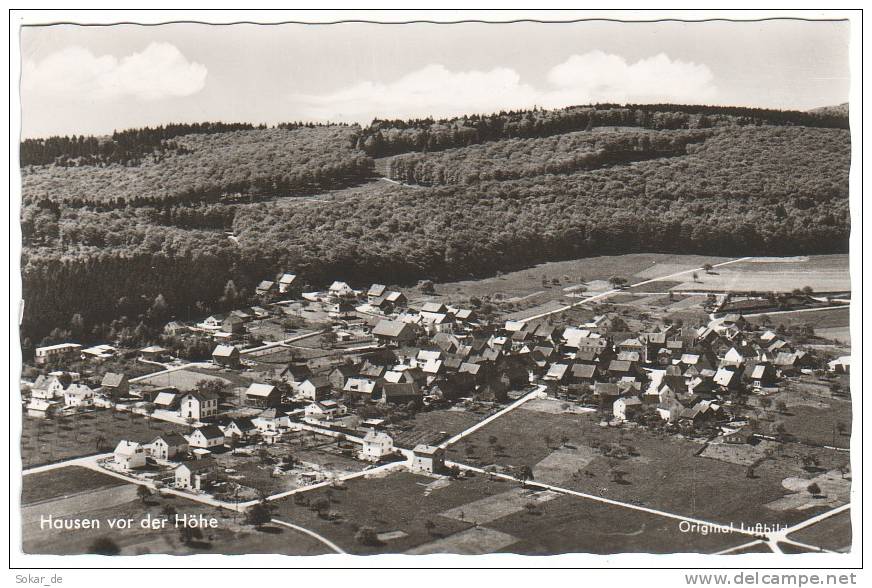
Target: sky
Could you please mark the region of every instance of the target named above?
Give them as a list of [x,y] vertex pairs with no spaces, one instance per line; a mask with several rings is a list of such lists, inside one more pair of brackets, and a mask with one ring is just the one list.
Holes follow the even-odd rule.
[[179,122],[213,121],[267,123],[304,120],[369,123],[373,118],[443,117],[537,106],[547,108],[602,102],[713,104],[802,110],[849,101],[849,23],[792,21],[677,23],[620,23],[591,21],[575,23],[487,23],[382,25],[363,23],[324,25],[250,25],[214,26],[198,24],[24,27],[21,32],[21,75],[22,137],[78,134],[108,134],[114,130]]

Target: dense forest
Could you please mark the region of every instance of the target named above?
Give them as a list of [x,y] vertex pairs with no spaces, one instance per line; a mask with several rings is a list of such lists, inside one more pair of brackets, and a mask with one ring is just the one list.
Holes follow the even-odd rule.
[[233,131],[217,134],[196,134],[177,137],[174,142],[182,151],[171,155],[157,155],[136,166],[113,164],[94,166],[30,166],[22,169],[24,203],[45,200],[70,206],[98,205],[104,207],[185,204],[223,200],[251,200],[267,197],[310,194],[367,180],[372,174],[372,159],[353,148],[357,130],[353,127],[336,126],[288,129],[282,128]]
[[538,139],[513,139],[430,153],[411,153],[390,158],[386,166],[388,178],[411,184],[436,185],[461,183],[466,184],[488,180],[506,180],[548,174],[563,174],[634,161],[685,154],[689,144],[703,141],[714,132],[706,130],[653,132],[642,130],[632,130],[628,132],[578,132]]
[[[617,128],[500,142],[448,151],[395,156],[407,166],[403,180],[434,184],[430,187],[409,187],[371,179],[373,160],[353,146],[361,130],[354,127],[278,128],[176,136],[172,139],[187,151],[134,167],[115,164],[72,167],[53,165],[26,168],[22,211],[24,314],[21,334],[36,344],[70,336],[99,338],[170,317],[193,318],[246,301],[259,280],[293,269],[315,288],[339,277],[360,286],[373,282],[412,284],[417,280],[479,276],[545,261],[601,254],[652,251],[730,255],[846,252],[849,232],[848,185],[851,140],[847,130],[816,126],[751,124],[673,131]],[[372,182],[330,198],[280,198],[359,182]],[[612,161],[605,167],[590,159],[609,153],[643,152],[646,156]]]
[[603,104],[594,106],[577,106],[553,110],[540,109],[504,112],[491,115],[472,115],[450,119],[376,120],[358,136],[357,146],[375,158],[410,152],[430,152],[513,138],[538,138],[602,127],[635,127],[658,130],[694,129],[730,126],[800,126],[848,129],[848,120],[846,114],[828,111],[806,112],[735,107],[693,106],[663,104],[651,105],[628,105]]

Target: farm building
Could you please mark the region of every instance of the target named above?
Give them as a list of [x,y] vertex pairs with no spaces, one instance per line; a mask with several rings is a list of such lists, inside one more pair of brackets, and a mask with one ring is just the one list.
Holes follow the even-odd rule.
[[238,369],[240,366],[240,355],[239,351],[236,347],[227,345],[218,345],[215,349],[212,354],[213,361],[217,364],[227,367]]
[[275,386],[267,384],[257,383],[252,383],[245,392],[245,402],[247,406],[261,408],[278,407],[281,403],[281,393]]

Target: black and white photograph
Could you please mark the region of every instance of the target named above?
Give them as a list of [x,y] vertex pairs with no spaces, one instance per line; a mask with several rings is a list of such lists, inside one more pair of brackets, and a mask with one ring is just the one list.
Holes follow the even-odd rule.
[[218,12],[11,11],[10,127],[10,561],[51,561],[53,566],[208,566],[222,555],[239,567],[256,555],[276,566],[346,565],[453,566],[658,564],[847,568],[861,561],[861,416],[861,11],[670,13],[669,18],[645,12],[430,11],[425,14]]

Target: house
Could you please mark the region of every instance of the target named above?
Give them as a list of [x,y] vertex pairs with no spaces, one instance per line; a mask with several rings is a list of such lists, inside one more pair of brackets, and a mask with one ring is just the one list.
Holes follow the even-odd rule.
[[164,334],[171,336],[178,336],[189,332],[190,328],[186,325],[180,322],[176,321],[171,321],[164,326],[163,330]]
[[445,452],[444,448],[422,444],[418,444],[413,450],[413,459],[410,468],[413,471],[432,473],[439,473],[445,470]]
[[155,458],[165,460],[170,460],[175,458],[180,455],[187,453],[189,446],[188,442],[181,434],[175,433],[165,433],[157,437],[147,446],[150,454]]
[[776,382],[776,373],[774,368],[768,364],[758,364],[753,369],[750,377],[752,386],[755,388],[765,388],[772,387]]
[[735,444],[748,444],[754,439],[754,433],[747,427],[741,427],[740,429],[723,435],[723,439],[724,443]]
[[828,369],[830,372],[847,374],[850,373],[851,356],[842,356],[828,362]]
[[353,297],[355,294],[354,290],[345,282],[341,281],[334,281],[331,285],[328,290],[330,297]]
[[252,423],[256,426],[259,432],[264,433],[274,433],[282,429],[286,429],[290,427],[290,420],[287,414],[275,408],[270,408],[259,413],[256,417],[252,419]]
[[742,366],[745,362],[748,356],[734,346],[729,349],[724,355],[722,365]]
[[331,393],[331,385],[325,376],[308,376],[302,383],[297,386],[297,394],[302,397],[310,400],[317,401],[325,399],[329,397]]
[[635,377],[637,374],[636,364],[632,362],[628,361],[612,360],[609,364],[608,368],[609,376],[618,378],[629,377]]
[[226,318],[226,315],[222,314],[215,314],[209,316],[197,325],[206,329],[216,330],[221,328],[222,324]]
[[212,354],[213,361],[217,364],[226,367],[237,369],[240,367],[240,355],[239,351],[236,347],[227,345],[218,345],[215,349]]
[[382,320],[372,329],[372,334],[380,344],[393,344],[397,345],[405,343],[410,343],[414,341],[416,337],[414,329],[410,324],[398,321]]
[[72,384],[72,379],[69,374],[63,373],[58,376],[39,376],[31,388],[31,397],[37,399],[52,400],[58,398],[62,398],[66,389]]
[[613,405],[613,413],[615,417],[620,420],[630,420],[639,414],[643,407],[642,401],[637,397],[625,397],[623,398],[618,398]]
[[119,442],[114,451],[114,461],[121,469],[130,470],[144,467],[147,463],[147,459],[145,449],[139,443],[123,440]]
[[177,392],[167,390],[158,392],[153,401],[155,408],[159,410],[178,411],[181,401],[182,395]]
[[218,398],[216,394],[197,391],[191,391],[182,395],[180,399],[179,416],[186,419],[191,419],[198,421],[216,416],[218,411]]
[[348,379],[342,389],[344,393],[349,394],[362,399],[371,400],[380,396],[381,390],[381,386],[377,380],[365,377],[356,376]]
[[167,353],[168,349],[162,347],[157,345],[152,345],[147,347],[140,349],[140,355],[142,359],[152,361],[157,361],[163,358]]
[[48,418],[58,413],[62,409],[63,404],[57,401],[39,398],[31,398],[28,402],[25,408],[28,416],[39,418]]
[[381,284],[372,284],[366,294],[368,302],[372,304],[375,300],[380,298],[385,301],[384,295],[386,291],[386,286]]
[[73,383],[63,393],[65,407],[80,407],[89,406],[93,404],[95,394],[93,390],[85,384],[77,383]]
[[295,274],[288,273],[284,273],[279,280],[278,286],[280,294],[285,294],[293,292],[295,289],[294,284],[297,278]]
[[342,364],[337,366],[331,370],[327,376],[327,379],[334,390],[342,390],[349,379],[357,375],[357,368],[351,365]]
[[264,280],[259,283],[255,290],[256,295],[261,296],[267,296],[273,294],[279,289],[274,281]]
[[123,374],[108,372],[104,376],[101,382],[101,391],[105,394],[114,398],[119,398],[129,396],[129,381],[125,373]]
[[210,449],[223,446],[225,441],[225,436],[221,429],[215,425],[206,425],[195,429],[191,434],[188,439],[190,447],[195,448]]
[[81,359],[92,359],[102,360],[109,359],[115,356],[117,352],[116,348],[107,344],[103,344],[81,350]]
[[573,364],[570,373],[570,382],[577,384],[593,384],[600,373],[597,365],[589,364]]
[[738,389],[741,379],[742,370],[725,368],[727,367],[723,367],[718,369],[713,378],[714,383],[725,390],[733,390]]
[[453,314],[456,320],[462,322],[468,323],[477,320],[477,315],[475,311],[471,309],[464,309],[454,309]]
[[330,421],[339,416],[343,416],[347,411],[345,406],[333,400],[314,401],[305,407],[304,413],[306,419],[318,421]]
[[250,418],[237,418],[232,420],[224,426],[223,431],[226,439],[246,440],[256,435],[258,430],[256,426]]
[[72,358],[81,352],[83,346],[79,344],[69,343],[63,343],[47,346],[35,348],[35,363],[39,365],[43,365],[52,361]]
[[305,380],[313,375],[311,370],[307,363],[294,363],[289,365],[279,372],[279,379],[284,382],[290,384],[295,391],[299,384],[302,384]]
[[207,488],[216,479],[217,465],[210,459],[204,459],[195,461],[183,463],[174,469],[174,484],[176,488],[201,491]]
[[370,430],[363,439],[361,458],[370,461],[377,461],[393,453],[394,449],[393,439],[384,432],[378,432],[374,430]]
[[387,382],[382,385],[382,391],[378,400],[383,404],[405,404],[410,402],[421,403],[423,399],[422,393],[418,386],[414,383],[409,382],[395,383]]
[[245,324],[245,320],[237,315],[231,314],[222,322],[221,327],[222,332],[233,334],[242,334],[246,332]]
[[253,383],[245,390],[245,404],[250,407],[265,408],[278,407],[281,403],[281,392],[274,386],[269,384],[257,383]]
[[544,381],[553,382],[560,384],[564,384],[568,382],[570,371],[570,365],[563,363],[552,363],[549,368],[548,371],[543,378]]

